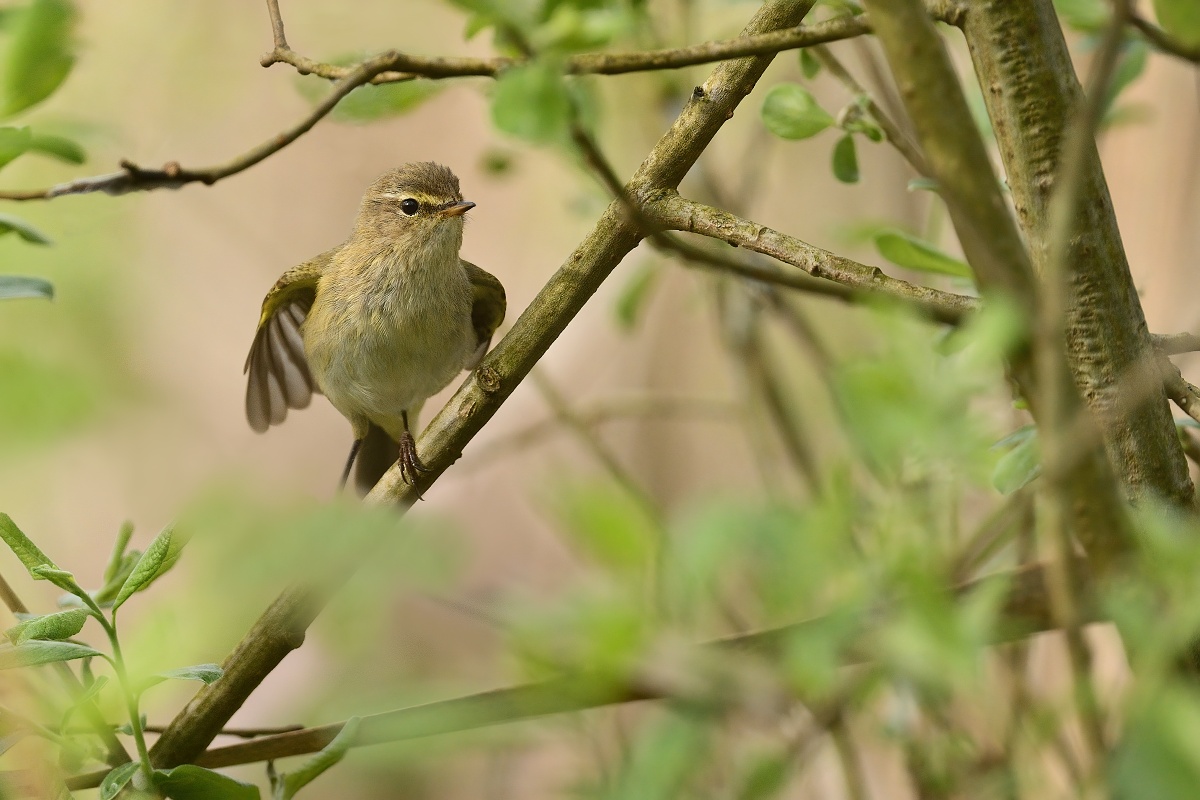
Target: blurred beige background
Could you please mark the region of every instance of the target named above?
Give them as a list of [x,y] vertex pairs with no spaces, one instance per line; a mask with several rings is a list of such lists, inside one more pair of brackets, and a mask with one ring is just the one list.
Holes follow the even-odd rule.
[[[135,521],[139,546],[198,498],[226,492],[273,498],[272,503],[319,503],[331,498],[350,440],[347,423],[322,399],[260,437],[244,423],[242,366],[264,293],[284,269],[340,241],[349,232],[362,190],[379,172],[406,161],[435,159],[459,173],[465,197],[476,202],[467,229],[463,255],[497,275],[507,286],[510,324],[593,224],[605,198],[566,158],[506,139],[491,129],[483,78],[457,81],[410,115],[360,127],[326,121],[263,164],[217,184],[122,197],[67,198],[0,209],[28,217],[56,240],[54,249],[0,239],[0,271],[45,275],[59,293],[53,304],[24,301],[0,306],[0,350],[69,376],[82,399],[65,432],[0,427],[0,507],[85,583],[96,583],[120,521]],[[546,598],[573,579],[576,557],[558,536],[547,506],[563,477],[603,474],[586,450],[564,433],[473,464],[473,455],[550,414],[534,387],[522,386],[412,515],[454,543],[462,575],[444,594],[469,608],[434,600],[373,569],[346,606],[319,621],[308,644],[273,675],[235,721],[245,724],[318,723],[440,695],[437,689],[388,686],[378,702],[359,702],[375,682],[387,683],[388,658],[457,690],[490,688],[517,676],[498,654],[497,632],[475,614],[503,594]],[[84,3],[79,64],[53,100],[20,121],[76,130],[91,158],[79,168],[24,159],[0,175],[4,187],[33,186],[111,170],[120,157],[153,166],[173,159],[188,167],[222,162],[292,124],[309,110],[290,67],[260,68],[257,61],[271,43],[263,4],[232,0],[168,3]],[[1200,87],[1195,70],[1154,56],[1145,75],[1124,99],[1146,113],[1103,137],[1102,151],[1129,255],[1153,331],[1197,330],[1200,318],[1190,287],[1200,243]],[[632,335],[617,330],[613,308],[618,290],[647,255],[641,249],[628,259],[546,356],[541,369],[574,404],[656,393],[737,402],[741,393],[714,331],[707,276],[669,265]],[[884,146],[860,146],[864,180],[857,188],[836,184],[827,168],[832,133],[803,143],[763,142],[753,152],[770,166],[750,211],[756,220],[872,264],[879,259],[841,235],[847,223],[866,218],[920,225],[927,200],[904,190],[910,173]],[[439,751],[376,748],[351,760],[341,788],[313,786],[312,797],[391,797],[402,784],[412,797],[558,797],[577,757],[535,726],[508,744],[509,757],[443,759]],[[599,430],[624,466],[669,508],[687,499],[743,490],[759,483],[735,415],[615,422]],[[337,3],[297,0],[283,3],[290,44],[313,58],[394,47],[424,53],[486,53],[487,36],[463,43],[461,17],[433,1]],[[126,626],[152,666],[220,660],[276,588],[269,563],[256,564],[259,596],[236,599],[216,623],[182,597],[220,595],[227,575],[202,570],[220,562],[198,558],[155,589],[166,609],[131,608]],[[628,175],[668,122],[642,78],[618,77],[606,80],[608,100],[601,137],[622,175]],[[725,181],[745,170],[746,143],[758,141],[761,88],[716,140],[707,161]],[[380,609],[386,647],[346,664],[338,628],[368,608]],[[698,38],[732,36],[756,3],[717,3]],[[165,720],[190,691],[182,687],[154,697],[151,720]],[[47,608],[55,594],[22,580],[17,587],[31,605]],[[797,76],[795,54],[784,54],[762,84]],[[848,98],[822,77],[815,90],[835,110]],[[482,165],[497,152],[512,159],[511,171],[493,176]],[[0,572],[17,577],[21,567],[5,552]],[[683,91],[708,71],[701,67],[680,78]],[[433,770],[403,760],[430,757]],[[835,49],[857,65],[853,47]],[[258,766],[239,773],[260,780]]]

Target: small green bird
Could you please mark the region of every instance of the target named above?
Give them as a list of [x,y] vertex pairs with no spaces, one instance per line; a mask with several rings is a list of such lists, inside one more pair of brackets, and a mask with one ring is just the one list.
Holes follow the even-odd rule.
[[284,273],[264,298],[257,331],[245,366],[248,377],[246,412],[250,426],[258,433],[284,421],[289,408],[306,408],[314,391],[323,393],[350,423],[355,438],[340,482],[343,487],[357,458],[356,483],[361,493],[368,491],[397,459],[403,479],[412,485],[426,469],[418,457],[411,427],[424,401],[448,385],[463,369],[473,369],[485,354],[506,310],[505,291],[496,277],[460,258],[465,213],[476,205],[462,199],[458,178],[445,166],[428,162],[405,165],[383,174],[365,193],[353,233],[345,242]]

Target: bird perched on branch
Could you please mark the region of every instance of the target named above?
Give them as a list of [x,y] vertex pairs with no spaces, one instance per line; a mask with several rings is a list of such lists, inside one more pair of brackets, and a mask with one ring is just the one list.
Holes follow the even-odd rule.
[[465,214],[476,204],[463,200],[457,177],[445,166],[428,162],[405,165],[383,174],[365,193],[353,232],[345,242],[285,272],[264,298],[257,331],[245,366],[248,377],[246,412],[250,426],[259,433],[285,420],[288,408],[306,408],[314,392],[323,393],[351,425],[354,441],[340,482],[343,487],[357,457],[356,486],[365,494],[394,461],[398,461],[403,479],[411,486],[427,469],[418,457],[411,428],[424,401],[445,387],[461,370],[474,368],[486,352],[507,308],[503,286],[494,276],[459,257]]

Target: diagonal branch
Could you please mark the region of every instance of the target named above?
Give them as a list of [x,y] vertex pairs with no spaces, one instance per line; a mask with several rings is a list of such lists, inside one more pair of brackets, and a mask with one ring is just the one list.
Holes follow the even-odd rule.
[[[429,472],[420,488],[425,488],[456,460],[464,447],[494,414],[625,255],[637,245],[640,235],[618,202],[611,204],[588,235],[522,314],[510,330],[428,426],[419,445]],[[264,678],[302,639],[305,628],[324,603],[323,595],[301,586],[280,596],[262,616],[225,663],[226,676],[202,690],[172,722],[151,751],[156,766],[167,767],[194,760]],[[722,62],[686,104],[673,125],[657,143],[625,189],[635,200],[652,191],[675,188],[770,64],[772,55]],[[812,6],[811,0],[770,0],[758,10],[743,33],[750,35],[797,26]],[[409,505],[416,500],[417,489],[404,483],[396,469],[391,469],[368,496],[369,502]]]

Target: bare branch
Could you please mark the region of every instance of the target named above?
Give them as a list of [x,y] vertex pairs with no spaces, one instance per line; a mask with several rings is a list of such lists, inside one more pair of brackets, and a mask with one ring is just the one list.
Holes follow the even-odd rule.
[[1151,340],[1155,347],[1161,353],[1168,356],[1200,351],[1200,335],[1185,332],[1167,335],[1161,334],[1151,334]]
[[830,280],[867,294],[897,299],[938,321],[956,324],[968,313],[978,307],[979,300],[909,283],[886,275],[879,268],[866,266],[815,247],[795,238],[712,207],[682,198],[673,191],[664,191],[651,196],[641,207],[650,220],[668,229],[696,233],[767,255],[802,269],[812,277]]
[[[838,16],[824,22],[756,35],[752,35],[677,48],[621,53],[584,53],[568,57],[564,64],[564,72],[577,75],[588,74],[612,75],[680,68],[750,56],[765,55],[861,36],[870,32],[869,23],[863,14]],[[508,68],[526,63],[529,59],[500,57],[486,58],[420,56],[393,51],[393,60],[387,70],[373,77],[371,82],[377,84],[408,81],[418,78],[441,79],[461,77],[495,77]],[[263,67],[278,63],[289,63],[302,74],[310,74],[332,80],[344,79],[353,68],[315,61],[279,44],[277,36],[275,49],[262,58]]]

